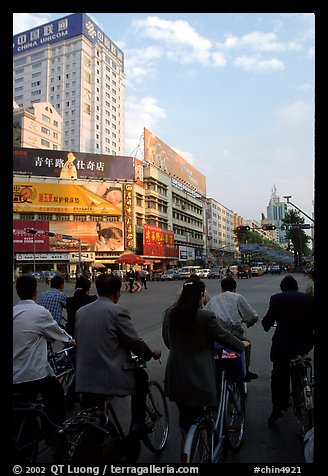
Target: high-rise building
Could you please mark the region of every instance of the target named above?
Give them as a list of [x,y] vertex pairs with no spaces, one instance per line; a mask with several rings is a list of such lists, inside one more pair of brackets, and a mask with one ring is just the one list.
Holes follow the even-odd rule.
[[123,53],[86,13],[75,13],[13,36],[13,98],[19,107],[27,108],[36,103],[49,101],[63,118],[62,139],[61,149],[83,152],[116,155],[124,155],[124,131],[125,127],[124,100],[125,78]]

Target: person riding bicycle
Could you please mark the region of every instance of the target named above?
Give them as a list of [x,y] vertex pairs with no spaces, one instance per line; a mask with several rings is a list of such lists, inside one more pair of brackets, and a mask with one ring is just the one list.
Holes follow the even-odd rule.
[[[47,339],[53,339],[72,344],[76,344],[70,335],[57,324],[49,310],[35,302],[37,297],[37,281],[34,276],[22,275],[16,280],[16,288],[20,301],[13,308],[13,392],[18,395],[21,402],[35,402],[39,393],[41,394],[47,413],[54,423],[61,424],[65,419],[65,402],[63,389],[56,377],[48,361]],[[52,438],[49,433],[49,437],[52,442],[53,458],[54,463],[63,461],[65,447],[63,437]]]
[[[258,321],[259,317],[256,311],[250,305],[245,298],[245,297],[240,294],[236,293],[237,283],[235,279],[231,276],[224,278],[221,282],[221,293],[213,296],[205,306],[204,309],[215,313],[216,317],[220,320],[220,323],[237,337],[246,340],[246,333],[241,323],[245,323],[247,327],[251,327]],[[258,375],[250,371],[249,372],[250,358],[250,351],[251,345],[246,350],[245,354],[247,371],[245,380],[248,381],[258,378]]]
[[110,396],[124,396],[131,395],[131,411],[132,415],[128,442],[132,450],[130,455],[131,459],[137,458],[140,451],[140,439],[146,431],[151,430],[145,427],[146,405],[146,399],[148,384],[148,375],[144,369],[135,367],[131,358],[131,352],[149,362],[150,358],[159,359],[161,355],[161,350],[151,350],[147,344],[139,337],[132,323],[129,311],[118,304],[122,282],[120,277],[113,274],[107,275],[103,274],[98,276],[96,280],[96,287],[99,296],[97,300],[80,308],[76,314],[75,336],[77,341],[76,368],[76,392],[81,393],[84,407],[103,406],[104,401]]
[[261,323],[267,333],[276,322],[276,328],[272,340],[272,344],[270,354],[270,358],[273,364],[271,376],[272,412],[268,420],[269,425],[274,424],[284,413],[289,405],[290,371],[290,359],[299,354],[307,354],[313,348],[314,342],[314,297],[308,294],[304,293],[298,291],[298,284],[293,276],[287,275],[282,280],[280,284],[281,293],[275,294],[270,297],[269,308]]
[[214,313],[201,309],[205,298],[205,283],[200,280],[187,280],[184,284],[181,294],[177,302],[165,311],[162,329],[163,340],[170,352],[168,357],[165,378],[165,392],[169,399],[177,404],[179,411],[179,422],[182,434],[182,443],[190,426],[198,415],[202,414],[203,406],[216,407],[218,400],[216,381],[216,369],[213,354],[214,342],[216,341],[238,352],[243,352],[249,343],[239,339],[221,326]]

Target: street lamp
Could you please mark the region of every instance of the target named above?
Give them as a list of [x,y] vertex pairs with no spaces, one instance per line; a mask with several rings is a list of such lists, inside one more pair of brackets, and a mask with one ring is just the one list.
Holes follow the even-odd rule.
[[291,204],[293,206],[298,210],[304,215],[308,218],[313,222],[315,221],[312,218],[299,208],[293,203],[290,200],[291,196],[289,195],[287,196],[283,196],[283,198],[285,198],[287,202],[287,204]]

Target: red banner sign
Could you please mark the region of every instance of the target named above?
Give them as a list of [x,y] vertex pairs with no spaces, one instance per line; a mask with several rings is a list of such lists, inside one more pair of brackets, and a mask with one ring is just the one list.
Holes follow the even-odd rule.
[[172,231],[156,227],[151,225],[146,224],[144,225],[143,246],[143,252],[144,256],[148,256],[174,258],[178,257],[178,249],[174,245],[174,232]]

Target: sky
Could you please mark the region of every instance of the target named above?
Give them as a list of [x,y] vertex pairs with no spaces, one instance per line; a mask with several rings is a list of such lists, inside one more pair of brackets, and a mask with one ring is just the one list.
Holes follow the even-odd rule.
[[[313,13],[86,13],[123,52],[125,57],[126,88],[125,93],[126,129],[125,155],[134,155],[142,159],[143,144],[142,137],[144,126],[206,176],[207,195],[246,219],[261,220],[261,214],[267,215],[267,207],[274,188],[281,201],[290,194],[292,203],[312,217],[314,194],[314,84],[315,62],[315,18]],[[16,34],[67,15],[69,13],[13,13],[13,33]]]

